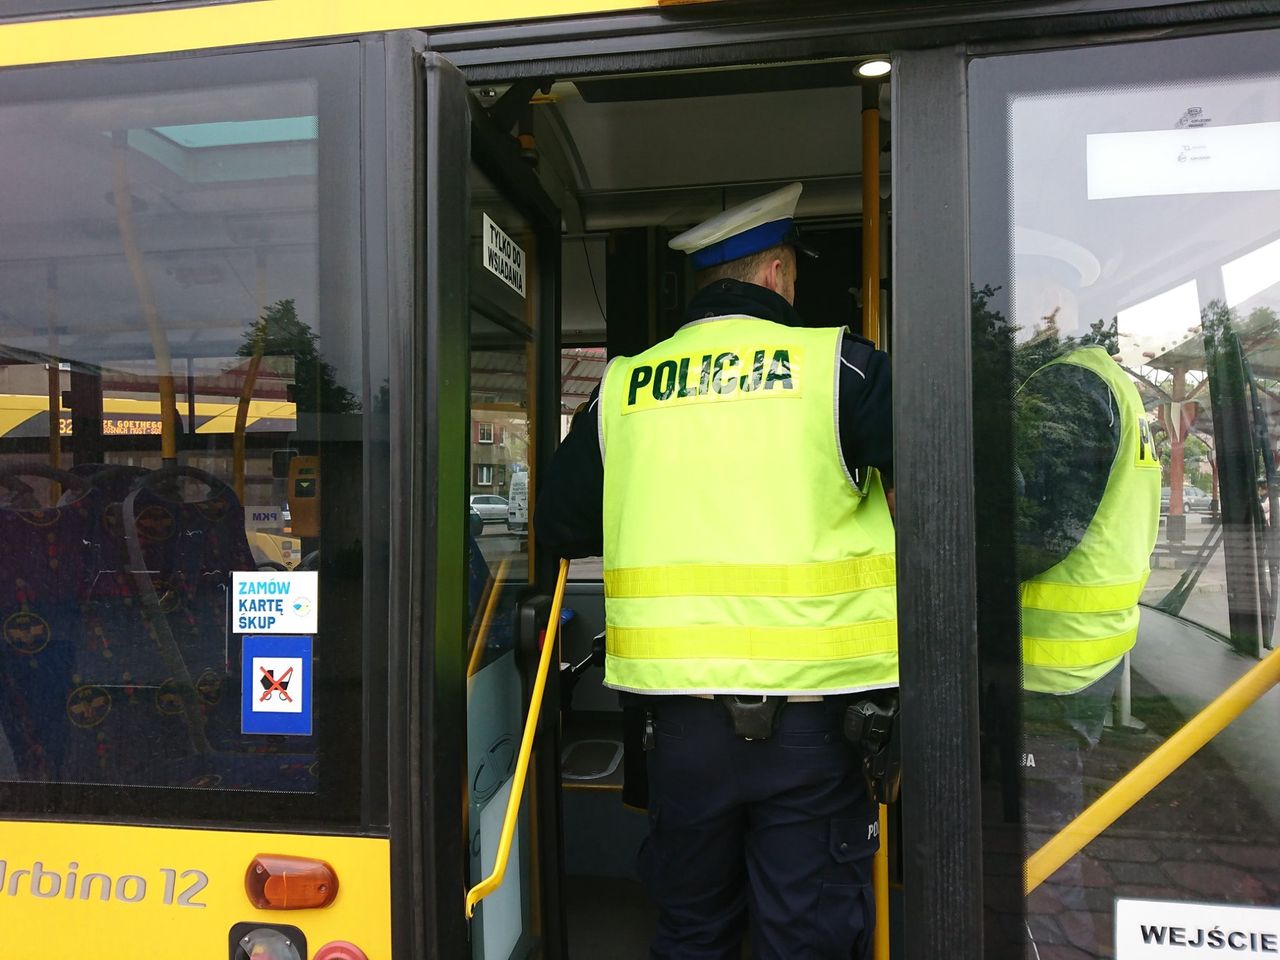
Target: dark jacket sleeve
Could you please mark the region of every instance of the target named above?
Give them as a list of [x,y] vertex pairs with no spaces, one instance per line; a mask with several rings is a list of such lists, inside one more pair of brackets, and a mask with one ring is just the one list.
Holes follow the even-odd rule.
[[839,412],[839,432],[841,451],[850,473],[858,479],[867,467],[876,467],[881,473],[886,487],[893,487],[893,420],[890,364],[888,355],[874,348],[870,341],[847,334],[842,344],[841,357]]
[[533,519],[538,542],[556,556],[571,559],[601,555],[603,551],[603,489],[604,473],[598,438],[598,387],[586,405],[575,415],[568,434],[554,455],[545,476],[541,478]]

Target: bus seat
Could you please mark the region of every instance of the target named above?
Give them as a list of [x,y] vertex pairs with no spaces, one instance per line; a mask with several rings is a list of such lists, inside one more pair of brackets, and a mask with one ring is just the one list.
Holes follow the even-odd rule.
[[[84,631],[83,599],[93,563],[90,543],[99,500],[88,484],[66,472],[36,465],[0,470],[0,492],[13,495],[0,509],[0,541],[6,546],[0,557],[0,721],[12,750],[14,768],[20,780],[54,780],[62,778],[67,735],[68,688],[71,684],[76,650]],[[32,499],[31,487],[17,477],[42,476],[61,485],[65,491],[54,506],[42,507]]]
[[[238,638],[228,632],[228,594],[232,571],[255,569],[244,528],[243,508],[231,487],[193,468],[176,467],[116,482],[110,490],[114,501],[101,511],[97,535],[103,564],[89,599],[89,641],[79,647],[76,672],[81,684],[109,697],[108,713],[93,730],[72,730],[76,780],[167,786],[218,784],[277,789],[305,789],[305,778],[288,770],[309,767],[308,743],[289,743],[290,750],[303,749],[302,759],[283,764],[271,758],[277,744],[240,735]],[[200,499],[187,500],[176,486],[185,476],[206,486]],[[195,725],[187,720],[191,703],[200,711]],[[129,537],[136,541],[131,559]]]

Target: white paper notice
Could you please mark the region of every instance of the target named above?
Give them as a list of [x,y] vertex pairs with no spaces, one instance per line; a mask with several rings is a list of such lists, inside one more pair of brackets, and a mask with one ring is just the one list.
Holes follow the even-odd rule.
[[1088,198],[1094,200],[1129,197],[1273,190],[1280,189],[1280,122],[1086,135]]
[[483,250],[482,255],[485,267],[501,279],[519,295],[525,298],[526,268],[525,252],[485,213],[483,219]]
[[317,633],[318,615],[318,571],[287,572],[283,571],[256,572],[238,571],[232,573],[232,632],[240,634],[276,634],[313,635]]
[[1115,914],[1115,960],[1153,960],[1157,958],[1232,957],[1280,957],[1280,909],[1180,902],[1128,899],[1117,899]]

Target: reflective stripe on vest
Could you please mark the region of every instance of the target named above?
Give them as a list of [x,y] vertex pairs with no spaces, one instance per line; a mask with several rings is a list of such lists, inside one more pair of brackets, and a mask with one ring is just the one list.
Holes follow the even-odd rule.
[[1102,498],[1081,542],[1059,563],[1022,586],[1022,637],[1025,688],[1034,691],[1059,694],[1077,691],[1100,679],[1136,642],[1139,614],[1138,602],[1150,572],[1150,558],[1159,530],[1160,464],[1152,443],[1142,400],[1129,376],[1101,347],[1085,347],[1059,357],[1040,370],[1063,363],[1092,371],[1107,384],[1120,418],[1120,442]]
[[643,354],[611,361],[601,388],[599,410],[605,466],[604,526],[607,638],[606,683],[613,688],[653,693],[736,692],[834,693],[894,685],[897,681],[895,575],[892,522],[878,476],[873,471],[864,490],[855,489],[840,453],[836,421],[840,329],[797,329],[750,317],[726,317],[694,322]]
[[895,557],[891,554],[808,565],[687,564],[674,566],[606,570],[604,580],[606,597],[715,596],[805,597],[826,596],[894,585],[896,581]]
[[1069,613],[1095,613],[1123,611],[1137,605],[1147,580],[1145,576],[1138,580],[1123,584],[1101,585],[1070,584],[1032,581],[1024,584],[1021,591],[1021,600],[1023,608],[1031,608]]
[[1024,664],[1044,668],[1065,668],[1090,667],[1100,664],[1111,664],[1134,646],[1137,634],[1137,627],[1113,636],[1084,640],[1053,640],[1023,636]]

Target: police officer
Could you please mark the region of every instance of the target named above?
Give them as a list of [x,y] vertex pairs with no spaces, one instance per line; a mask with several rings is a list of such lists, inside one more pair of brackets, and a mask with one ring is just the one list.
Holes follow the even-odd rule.
[[[1140,395],[1131,379],[1103,346],[1070,341],[1049,346],[1062,352],[1033,373],[1018,392],[1017,460],[1023,484],[1018,512],[1024,702],[1024,808],[1032,850],[1071,821],[1084,806],[1084,764],[1089,751],[1099,743],[1106,715],[1123,671],[1123,658],[1136,642],[1139,619],[1138,601],[1147,580],[1159,523],[1161,469]],[[1094,927],[1085,894],[1080,860],[1075,858],[1034,896],[1028,906],[1033,939],[1070,940],[1092,956],[1108,932]],[[1059,930],[1065,909],[1078,915]]]
[[802,185],[796,183],[712,218],[670,241],[691,257],[698,291],[677,334],[635,357],[613,357],[599,390],[575,421],[551,466],[534,514],[540,540],[565,557],[603,554],[607,621],[606,684],[644,709],[650,794],[650,834],[641,853],[641,873],[661,914],[650,957],[662,960],[736,960],[748,929],[755,960],[846,959],[866,954],[875,920],[869,869],[878,841],[876,808],[866,792],[855,747],[841,736],[841,717],[851,694],[897,686],[894,531],[885,489],[891,482],[890,378],[887,357],[840,327],[806,328],[793,308],[799,240],[792,218]]

